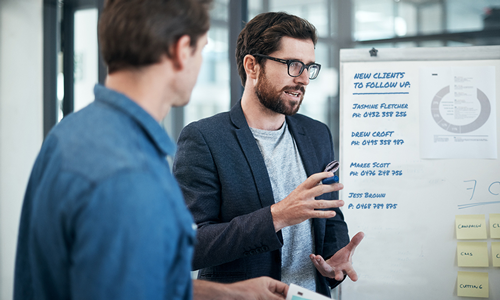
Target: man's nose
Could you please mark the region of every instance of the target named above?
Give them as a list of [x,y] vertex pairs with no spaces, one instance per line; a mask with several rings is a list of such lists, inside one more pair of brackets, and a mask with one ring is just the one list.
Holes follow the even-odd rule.
[[305,86],[307,86],[308,85],[310,81],[309,76],[310,76],[309,71],[307,68],[305,68],[302,73],[302,74],[296,77],[295,76],[295,81],[297,84],[301,84]]

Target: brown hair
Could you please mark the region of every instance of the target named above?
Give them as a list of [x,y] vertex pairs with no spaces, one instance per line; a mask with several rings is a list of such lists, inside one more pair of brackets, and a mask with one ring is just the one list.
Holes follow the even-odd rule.
[[[244,57],[248,54],[260,54],[267,55],[280,49],[280,42],[282,37],[290,37],[300,39],[311,39],[315,46],[317,41],[316,28],[308,21],[299,17],[282,12],[270,12],[259,14],[250,21],[246,25],[239,35],[236,47],[236,59],[238,70],[243,87],[246,81],[246,75],[243,63]],[[259,57],[255,57],[258,64],[260,64],[263,58]]]
[[108,67],[108,72],[112,73],[121,69],[138,68],[159,62],[162,55],[172,56],[171,48],[182,36],[189,35],[191,46],[195,47],[199,38],[209,30],[209,15],[208,11],[211,0],[107,0],[99,21],[99,42],[104,61]]

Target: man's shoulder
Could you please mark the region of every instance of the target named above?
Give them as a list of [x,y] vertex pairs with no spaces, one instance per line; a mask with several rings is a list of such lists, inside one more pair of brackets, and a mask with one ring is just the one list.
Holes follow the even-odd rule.
[[230,120],[230,115],[228,111],[224,112],[222,112],[209,117],[203,118],[199,120],[191,122],[191,123],[186,126],[186,127],[191,126],[191,127],[204,128],[210,128],[220,126],[226,126]]
[[[91,179],[99,180],[99,177],[105,177],[122,169],[143,169],[141,162],[146,155],[141,151],[140,140],[147,140],[147,136],[137,137],[144,134],[134,123],[123,118],[114,116],[110,114],[106,114],[94,119],[96,110],[87,110],[69,117],[58,125],[48,136],[42,148],[45,157],[57,156],[60,161],[61,169],[80,174]],[[106,117],[115,118],[112,120]]]
[[232,124],[229,112],[223,112],[215,115],[192,122],[185,126],[182,131],[180,135],[191,135],[196,133],[200,133],[205,136],[220,136],[228,132],[228,131],[232,126]]

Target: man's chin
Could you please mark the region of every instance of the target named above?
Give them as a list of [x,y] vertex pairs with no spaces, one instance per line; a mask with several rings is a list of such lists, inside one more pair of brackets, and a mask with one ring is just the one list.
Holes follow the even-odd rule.
[[290,102],[286,109],[285,115],[289,115],[290,116],[295,114],[299,111],[300,107],[302,101],[293,101],[295,102]]
[[284,111],[284,115],[290,116],[295,115],[298,111],[300,107],[300,105],[297,106],[287,107],[288,108]]
[[181,99],[179,99],[176,101],[172,103],[172,107],[182,107],[186,105],[190,102],[191,99],[190,98],[191,95],[188,96],[190,97],[185,97]]

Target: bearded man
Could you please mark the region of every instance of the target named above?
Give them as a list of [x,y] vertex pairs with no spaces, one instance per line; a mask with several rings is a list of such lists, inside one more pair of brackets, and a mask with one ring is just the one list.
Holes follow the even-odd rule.
[[363,233],[358,233],[350,243],[347,228],[340,208],[345,202],[338,200],[338,191],[344,187],[341,183],[319,184],[324,179],[334,175],[330,172],[322,172],[328,163],[334,160],[333,143],[330,131],[326,125],[297,113],[309,82],[317,77],[321,67],[315,61],[316,28],[306,20],[284,13],[263,13],[250,20],[240,34],[237,43],[236,58],[240,76],[245,89],[241,100],[231,110],[186,126],[180,136],[173,170],[198,227],[193,269],[199,270],[199,278],[220,282],[234,282],[265,275],[289,284],[293,283],[325,295],[348,275],[354,282],[358,279],[351,262],[353,251],[363,238]]

